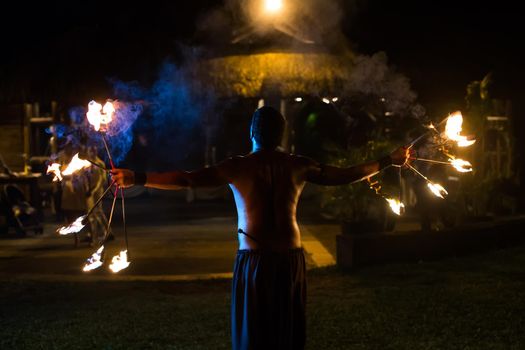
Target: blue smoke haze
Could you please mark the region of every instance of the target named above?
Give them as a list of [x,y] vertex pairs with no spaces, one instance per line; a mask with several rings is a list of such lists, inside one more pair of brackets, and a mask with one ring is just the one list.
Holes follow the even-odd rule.
[[[135,148],[135,164],[129,164],[148,170],[164,170],[184,166],[195,166],[188,161],[204,154],[204,146],[202,138],[201,122],[203,118],[214,106],[213,94],[197,87],[190,78],[187,70],[169,63],[165,63],[160,71],[158,80],[149,89],[145,89],[136,82],[113,81],[114,93],[117,98],[124,100],[140,101],[144,111],[138,119],[133,128],[134,134],[142,140]],[[128,151],[127,144],[130,140],[125,137],[118,140],[111,140],[112,145],[120,143],[121,152]]]
[[[201,126],[202,118],[213,109],[215,101],[213,93],[194,84],[189,77],[188,70],[166,62],[159,73],[158,79],[147,89],[135,81],[129,82],[114,79],[110,81],[113,87],[116,111],[113,120],[109,125],[106,136],[115,165],[144,170],[155,170],[159,171],[202,164],[188,164],[189,159],[195,159],[204,154],[204,147]],[[76,138],[76,143],[96,146],[103,158],[108,162],[100,132],[96,132],[87,122],[86,107],[75,107],[70,110],[71,128],[81,128],[84,135]],[[67,127],[59,129],[62,136],[67,134]],[[106,101],[96,101],[102,104]]]

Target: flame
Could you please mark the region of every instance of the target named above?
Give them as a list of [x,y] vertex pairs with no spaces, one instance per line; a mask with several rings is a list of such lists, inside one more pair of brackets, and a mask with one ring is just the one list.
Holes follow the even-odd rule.
[[106,125],[110,123],[115,112],[115,109],[113,105],[110,101],[107,101],[104,106],[103,106],[95,101],[90,101],[88,105],[88,111],[86,114],[89,123],[93,126],[96,131],[100,130],[101,125]]
[[83,220],[86,218],[86,214],[82,216],[78,217],[74,222],[67,226],[63,226],[56,231],[61,235],[66,235],[72,233],[77,233],[85,227],[85,224],[83,224]]
[[447,194],[448,196],[448,193],[441,185],[436,183],[428,182],[427,185],[434,195],[443,199],[444,199]]
[[116,273],[126,268],[130,265],[130,263],[127,259],[127,250],[124,250],[119,253],[119,255],[115,255],[112,259],[111,263],[109,266],[112,272]]
[[457,158],[455,159],[449,159],[450,162],[455,169],[460,172],[471,172],[472,170],[472,164],[469,162],[462,159]]
[[88,258],[86,263],[83,268],[83,271],[86,272],[96,269],[101,266],[102,266],[103,262],[102,261],[102,253],[104,249],[104,246],[102,246],[89,258]]
[[465,138],[466,139],[457,141],[458,148],[459,147],[466,147],[470,146],[476,142],[476,140],[469,140]]
[[400,215],[402,210],[404,210],[405,207],[403,203],[400,201],[396,199],[389,198],[385,198],[389,205],[391,209],[395,214]]
[[46,174],[53,173],[54,175],[54,177],[52,181],[56,182],[57,181],[61,181],[63,178],[60,169],[60,164],[58,163],[52,163],[50,166],[49,164],[46,173]]
[[463,118],[461,112],[457,111],[450,115],[447,119],[444,133],[447,138],[453,141],[456,141],[459,147],[466,147],[474,144],[476,140],[468,140],[466,136],[460,135],[462,128]]
[[89,161],[85,160],[79,158],[78,153],[75,155],[62,173],[62,175],[70,175],[77,171],[87,167],[91,167],[91,163]]

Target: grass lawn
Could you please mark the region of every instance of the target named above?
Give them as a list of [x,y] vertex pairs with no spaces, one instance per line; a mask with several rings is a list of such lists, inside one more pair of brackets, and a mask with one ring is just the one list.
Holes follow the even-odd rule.
[[[365,268],[349,273],[338,272],[335,268],[309,271],[308,328],[307,349],[525,349],[525,247],[517,247],[474,256],[415,264],[397,264]],[[230,280],[186,282],[105,282],[57,283],[2,280],[0,284],[0,349],[229,349],[229,296]]]

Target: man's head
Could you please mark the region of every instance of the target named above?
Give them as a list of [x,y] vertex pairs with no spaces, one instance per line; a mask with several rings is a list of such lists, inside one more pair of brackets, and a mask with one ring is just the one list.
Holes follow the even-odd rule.
[[280,112],[273,108],[268,106],[264,106],[256,110],[253,115],[251,125],[251,137],[260,147],[267,149],[274,149],[281,145],[284,133],[286,121]]

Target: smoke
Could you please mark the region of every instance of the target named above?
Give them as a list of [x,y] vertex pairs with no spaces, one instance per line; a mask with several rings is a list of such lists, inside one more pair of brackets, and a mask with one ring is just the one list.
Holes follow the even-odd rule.
[[114,163],[119,166],[125,158],[133,143],[133,131],[132,127],[143,110],[143,105],[129,102],[117,101],[112,102],[115,108],[115,114],[107,129],[107,134]]
[[[142,85],[136,81],[127,82],[116,79],[110,79],[113,89],[113,104],[115,112],[104,133],[95,130],[88,124],[86,116],[88,100],[85,106],[79,106],[69,109],[70,126],[58,125],[49,130],[62,139],[61,146],[71,144],[76,150],[88,146],[94,146],[99,150],[99,154],[108,162],[102,138],[104,134],[115,165],[153,170],[164,170],[181,166],[184,161],[195,158],[195,154],[204,154],[204,147],[201,141],[202,135],[201,122],[210,112],[214,105],[214,94],[209,89],[205,89],[192,79],[192,61],[188,58],[188,64],[180,67],[168,62],[164,63],[159,71],[157,80],[148,87]],[[96,101],[103,104],[106,101]]]
[[[112,148],[114,142],[119,147],[115,151],[125,156],[133,140],[131,133],[127,133],[129,122],[134,123],[133,133],[138,139],[138,148],[142,148],[143,158],[137,161],[146,167],[155,167],[155,170],[162,170],[180,166],[182,162],[187,161],[197,154],[204,154],[204,146],[202,142],[202,121],[210,112],[214,105],[214,94],[209,88],[205,89],[192,79],[192,60],[188,59],[186,65],[180,66],[167,62],[160,69],[158,78],[149,88],[145,88],[136,82],[125,82],[113,79],[114,94],[117,98],[127,101],[136,101],[135,104],[124,104],[125,108],[122,114],[127,124],[117,122],[120,128],[111,140]],[[128,117],[137,115],[141,114],[136,123],[134,119]]]
[[371,56],[365,55],[357,55],[354,60],[354,64],[347,83],[345,92],[350,96],[375,96],[378,100],[382,102],[383,108],[389,115],[407,116],[419,119],[423,118],[425,114],[425,110],[421,105],[416,102],[417,98],[417,94],[411,89],[409,79],[404,75],[396,71],[395,67],[388,64],[387,54],[383,52],[379,52]]

